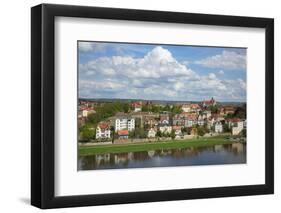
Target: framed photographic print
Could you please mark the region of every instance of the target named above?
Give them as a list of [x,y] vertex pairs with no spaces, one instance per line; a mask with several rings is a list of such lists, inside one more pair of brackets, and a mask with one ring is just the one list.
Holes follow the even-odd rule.
[[274,20],[269,18],[244,17],[170,12],[43,4],[31,8],[31,37],[32,41],[31,86],[32,90],[31,191],[31,204],[41,208],[52,208],[97,205],[159,201],[250,195],[271,194],[274,190]]

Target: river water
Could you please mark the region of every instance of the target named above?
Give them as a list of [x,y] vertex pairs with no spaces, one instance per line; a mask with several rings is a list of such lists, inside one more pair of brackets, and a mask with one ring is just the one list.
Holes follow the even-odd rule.
[[202,147],[192,147],[179,149],[157,150],[144,151],[136,152],[120,153],[116,154],[112,153],[95,155],[85,156],[80,156],[78,159],[78,170],[86,170],[109,169],[134,168],[164,167],[179,166],[206,165],[237,164],[241,164],[246,163],[246,144],[240,143],[235,143],[231,144],[223,145],[218,145]]

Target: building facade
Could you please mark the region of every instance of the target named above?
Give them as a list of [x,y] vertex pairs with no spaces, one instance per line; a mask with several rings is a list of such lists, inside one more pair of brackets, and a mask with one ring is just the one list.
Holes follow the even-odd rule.
[[242,121],[238,121],[240,122],[236,122],[232,128],[232,135],[239,135],[242,131],[244,127],[244,122]]
[[96,139],[106,138],[110,138],[111,134],[111,132],[109,126],[106,124],[99,124],[96,129]]
[[117,118],[115,121],[115,130],[117,133],[120,129],[121,130],[127,129],[129,131],[133,131],[135,128],[135,119],[133,118]]
[[218,133],[219,133],[223,132],[223,126],[221,122],[216,122],[214,126],[215,132]]

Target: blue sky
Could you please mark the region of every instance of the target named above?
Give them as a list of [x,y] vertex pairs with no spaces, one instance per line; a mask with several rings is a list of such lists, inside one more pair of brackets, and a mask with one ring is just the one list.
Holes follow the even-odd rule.
[[240,48],[205,47],[195,46],[148,44],[109,43],[103,42],[93,42],[79,41],[78,46],[79,68],[79,98],[122,98],[162,100],[198,101],[212,97],[220,101],[246,101],[246,48]]

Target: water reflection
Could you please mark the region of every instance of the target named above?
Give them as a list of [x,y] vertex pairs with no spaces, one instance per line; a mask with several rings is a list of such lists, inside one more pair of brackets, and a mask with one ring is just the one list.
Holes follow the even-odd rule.
[[177,149],[159,150],[153,150],[137,152],[121,153],[116,154],[112,153],[103,154],[87,156],[83,156],[79,157],[78,164],[78,169],[81,170],[106,169],[125,168],[139,168],[156,167],[177,166],[200,165],[232,164],[246,163],[246,145],[242,143],[234,143],[232,144],[222,145],[218,145],[203,147],[193,147]]

